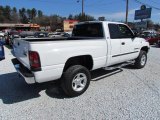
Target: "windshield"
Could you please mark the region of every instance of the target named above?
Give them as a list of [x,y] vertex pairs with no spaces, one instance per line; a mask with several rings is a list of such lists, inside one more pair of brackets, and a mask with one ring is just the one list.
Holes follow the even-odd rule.
[[148,37],[153,37],[151,38],[159,37],[159,34],[155,33],[145,32],[143,32],[141,36],[145,38]]
[[74,27],[72,36],[77,37],[104,37],[103,32],[102,24],[100,23],[87,23],[83,24],[75,25],[75,27]]
[[149,32],[145,32],[141,34],[143,35],[141,36],[146,37],[151,37],[153,35]]

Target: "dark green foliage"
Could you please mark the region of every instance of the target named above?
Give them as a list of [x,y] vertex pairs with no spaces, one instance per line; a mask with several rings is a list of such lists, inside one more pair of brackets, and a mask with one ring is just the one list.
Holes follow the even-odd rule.
[[93,16],[87,15],[86,14],[80,15],[82,14],[74,15],[70,14],[68,17],[68,18],[57,15],[53,15],[47,16],[42,14],[44,13],[40,10],[36,10],[35,8],[29,9],[24,8],[18,9],[15,7],[11,8],[10,6],[0,6],[0,23],[33,23],[38,24],[42,26],[50,26],[53,31],[57,29],[62,29],[63,27],[63,20],[70,19],[70,20],[87,21],[91,21],[95,20]]
[[94,17],[86,14],[81,15],[83,14],[74,15],[74,16],[70,14],[68,18],[70,20],[74,20],[72,19],[77,20],[81,22],[82,21],[94,21],[96,19]]
[[[17,8],[15,7],[11,8],[10,6],[0,6],[0,23],[19,23],[19,22],[23,23],[27,23],[31,22],[30,23],[34,22],[34,20],[37,16],[37,10],[35,8],[29,9],[22,8],[17,10]],[[38,17],[42,17],[43,16],[43,12],[39,10],[38,11]]]
[[19,15],[21,23],[28,23],[29,21],[26,13],[26,9],[24,8],[20,9],[19,10]]
[[40,19],[43,15],[43,12],[40,10],[38,10],[38,16]]
[[29,9],[27,9],[27,16],[30,21],[32,18],[31,10]]
[[32,18],[31,17],[32,21],[37,15],[37,10],[34,8],[32,8],[31,12]]
[[74,19],[72,14],[71,13],[68,17],[69,20],[73,20]]

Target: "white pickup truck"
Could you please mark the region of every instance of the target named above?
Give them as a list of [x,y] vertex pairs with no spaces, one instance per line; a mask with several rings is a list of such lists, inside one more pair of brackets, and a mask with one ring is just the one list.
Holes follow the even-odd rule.
[[75,26],[72,33],[72,37],[68,38],[39,38],[17,39],[15,40],[13,46],[13,53],[16,58],[12,60],[13,63],[16,69],[25,80],[28,84],[35,83],[41,83],[54,80],[61,80],[63,90],[67,95],[72,96],[77,96],[85,92],[88,87],[90,83],[91,78],[90,71],[100,68],[109,69],[119,65],[126,65],[123,63],[132,63],[135,67],[139,69],[144,67],[146,63],[147,59],[147,54],[149,50],[149,43],[142,38],[136,37],[128,26],[122,23],[114,22],[102,21],[95,21],[93,22],[83,22],[76,25]]

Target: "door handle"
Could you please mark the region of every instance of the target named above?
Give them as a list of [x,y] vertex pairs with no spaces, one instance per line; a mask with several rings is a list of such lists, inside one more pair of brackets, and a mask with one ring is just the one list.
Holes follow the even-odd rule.
[[120,43],[123,45],[125,45],[125,42]]

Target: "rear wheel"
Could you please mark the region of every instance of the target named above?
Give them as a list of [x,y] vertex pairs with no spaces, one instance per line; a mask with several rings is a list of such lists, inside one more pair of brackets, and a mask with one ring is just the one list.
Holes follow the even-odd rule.
[[83,66],[79,65],[75,65],[70,67],[69,67],[63,75],[62,80],[62,87],[64,91],[68,96],[73,97],[78,96],[84,93],[87,89],[90,83],[90,80],[91,78],[89,70]]
[[147,55],[146,51],[141,50],[139,56],[138,57],[135,61],[134,66],[138,69],[142,68],[146,65],[147,59]]

